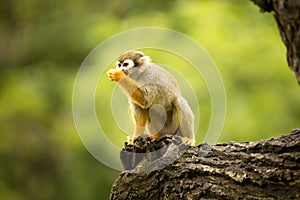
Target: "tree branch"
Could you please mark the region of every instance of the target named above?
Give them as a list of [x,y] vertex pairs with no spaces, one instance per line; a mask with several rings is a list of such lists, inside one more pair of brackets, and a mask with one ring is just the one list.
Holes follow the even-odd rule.
[[[264,140],[256,142],[245,142],[241,143],[235,142],[226,143],[210,146],[206,144],[202,144],[196,147],[188,147],[183,154],[176,161],[164,168],[154,171],[141,171],[142,166],[157,166],[161,159],[165,163],[165,158],[170,156],[164,156],[170,151],[175,152],[172,156],[177,155],[178,149],[174,148],[174,145],[179,147],[184,144],[178,143],[178,139],[168,137],[159,141],[151,146],[167,146],[168,147],[163,155],[155,159],[145,159],[138,162],[129,170],[122,172],[114,184],[111,193],[111,199],[201,199],[266,199],[264,198],[295,199],[300,198],[300,129],[295,129],[290,134],[281,136],[280,138]],[[144,147],[149,146],[149,142],[143,146],[139,140],[140,145],[126,146],[128,151],[140,151],[143,147],[145,151],[149,151]]]
[[260,7],[262,12],[273,12],[276,21],[280,32],[281,37],[287,49],[287,58],[288,64],[295,75],[299,85],[300,85],[300,0],[250,0]]

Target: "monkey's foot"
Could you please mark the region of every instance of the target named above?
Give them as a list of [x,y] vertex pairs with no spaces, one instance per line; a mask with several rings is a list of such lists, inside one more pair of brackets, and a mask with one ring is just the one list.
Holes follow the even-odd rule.
[[[177,136],[181,138],[183,144],[190,146],[195,146],[195,140],[187,137]],[[157,141],[159,141],[163,136],[159,133],[158,133],[154,135],[149,136],[152,138],[152,142]]]
[[138,137],[134,136],[127,136],[127,144],[132,145],[133,145],[133,144]]
[[158,133],[154,135],[149,136],[152,138],[152,141],[156,141],[160,139],[162,136],[160,133]]
[[136,136],[137,135],[133,136],[127,136],[127,144],[132,145],[134,144],[132,143],[136,143],[134,142],[139,138],[151,138],[152,140],[152,136],[145,134],[140,135]]
[[184,144],[191,146],[195,146],[195,141],[193,139],[186,137],[182,137],[182,140]]
[[133,136],[127,136],[127,145],[132,145],[138,140],[142,138],[146,138],[147,142],[148,141],[154,142],[155,141],[152,137],[151,135],[145,134],[141,134],[143,135]]

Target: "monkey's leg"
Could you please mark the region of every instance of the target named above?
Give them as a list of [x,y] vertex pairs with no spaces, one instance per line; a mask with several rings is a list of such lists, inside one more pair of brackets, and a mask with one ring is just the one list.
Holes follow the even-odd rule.
[[131,109],[133,113],[134,121],[135,119],[135,129],[134,136],[130,136],[128,139],[128,141],[131,145],[135,140],[135,139],[141,135],[143,135],[145,131],[145,128],[149,120],[148,110],[146,109],[144,109],[135,104],[131,103]]
[[154,118],[154,117],[150,115],[151,117],[151,121],[149,125],[149,128],[150,132],[152,135],[151,137],[155,140],[159,140],[162,136],[167,135],[173,135],[173,132],[175,132],[170,126],[172,123],[172,112],[168,111],[165,116],[163,116],[159,115],[158,117]]
[[153,136],[154,139],[158,139],[163,136],[166,135],[176,135],[179,129],[180,125],[181,116],[181,112],[179,106],[176,106],[175,103],[171,103],[173,104],[172,109],[166,112],[166,120],[164,121],[164,125],[160,130],[158,133]]
[[169,134],[170,135],[177,135],[181,137],[182,137],[183,143],[185,143],[188,145],[194,145],[195,143],[194,134],[193,129],[194,131],[194,124],[193,120],[194,120],[193,114],[185,99],[181,98],[177,98],[173,103],[173,106],[171,111],[168,112],[167,119],[165,125],[158,135],[154,135],[154,138],[160,138],[161,136]]
[[162,136],[168,134],[164,132],[165,128],[169,122],[168,118],[170,118],[170,112],[167,112],[164,106],[163,106],[159,104],[154,104],[149,110],[149,122],[147,126],[148,129],[150,134],[153,139],[153,140],[157,140],[162,137]]
[[186,100],[182,97],[180,98],[178,98],[179,105],[181,110],[181,116],[182,118],[180,120],[180,130],[183,138],[183,142],[184,142],[190,145],[195,145],[194,125],[194,117],[193,113]]

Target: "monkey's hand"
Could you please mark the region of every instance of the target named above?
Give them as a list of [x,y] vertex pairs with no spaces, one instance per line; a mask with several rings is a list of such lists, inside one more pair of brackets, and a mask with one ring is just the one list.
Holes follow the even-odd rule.
[[115,81],[118,82],[124,75],[125,77],[125,73],[121,70],[114,69],[110,69],[107,73],[109,78],[110,78],[111,81]]

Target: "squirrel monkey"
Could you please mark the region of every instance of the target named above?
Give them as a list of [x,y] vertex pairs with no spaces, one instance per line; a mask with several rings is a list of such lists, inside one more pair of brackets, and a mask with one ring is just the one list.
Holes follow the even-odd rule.
[[118,82],[125,93],[129,96],[130,106],[135,122],[135,131],[134,136],[129,138],[129,143],[133,143],[137,137],[145,133],[146,128],[150,134],[152,138],[156,140],[165,135],[178,135],[182,137],[184,142],[185,142],[193,146],[195,141],[194,136],[194,115],[186,100],[182,96],[178,83],[172,75],[160,66],[152,63],[150,58],[141,52],[130,50],[132,51],[127,51],[120,55],[117,61],[116,69],[112,69],[108,71],[108,76],[110,80]]

